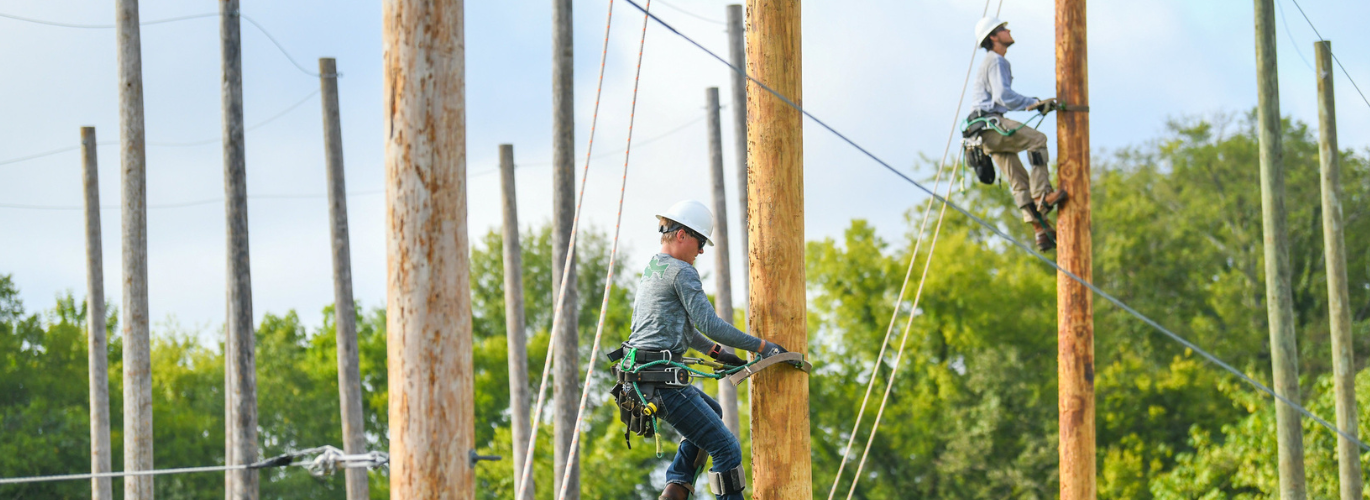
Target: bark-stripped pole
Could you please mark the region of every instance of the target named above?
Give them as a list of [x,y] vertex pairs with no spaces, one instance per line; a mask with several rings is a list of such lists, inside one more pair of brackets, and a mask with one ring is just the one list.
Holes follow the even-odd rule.
[[[97,146],[95,127],[82,127],[80,131],[83,162],[83,184],[85,204],[85,218],[88,292],[87,298],[88,358],[90,405],[91,473],[106,473],[111,471],[111,452],[109,411],[107,342],[103,282],[102,248],[99,206]],[[111,478],[97,478],[91,480],[93,500],[109,500],[113,499]]]
[[[1085,0],[1056,0],[1056,96],[1072,110],[1058,113],[1058,186],[1069,193],[1071,199],[1061,207],[1058,217],[1057,261],[1062,268],[1086,280],[1092,280],[1092,259],[1089,124],[1089,115],[1083,108],[1089,105]],[[1087,288],[1062,273],[1058,273],[1058,382],[1060,499],[1065,500],[1093,500],[1096,496],[1094,341],[1092,294]]]
[[[511,424],[514,478],[521,478],[530,432],[530,393],[529,383],[522,265],[515,183],[513,145],[504,143],[499,149],[502,190],[503,214],[503,249],[505,305],[510,398]],[[533,500],[536,486],[531,477],[528,486],[517,500]]]
[[[1273,0],[1255,0],[1255,49],[1257,69],[1259,151],[1267,314],[1269,321],[1273,378],[1272,389],[1293,403],[1300,403],[1295,326],[1290,282],[1291,270],[1288,254],[1288,236],[1285,203],[1284,171],[1279,103],[1274,9]],[[1306,497],[1303,448],[1300,415],[1292,406],[1275,401],[1280,491],[1282,500],[1302,500]]]
[[[238,0],[221,0],[220,5],[223,133],[227,254],[227,311],[225,352],[226,418],[226,465],[250,464],[258,460],[257,433],[257,408],[255,366],[255,343],[252,311],[245,168],[245,153],[243,115],[240,17]],[[253,500],[258,498],[259,475],[256,469],[225,471],[226,498],[233,500]]]
[[[350,238],[349,234],[336,62],[333,58],[319,58],[327,185],[329,201],[330,228],[335,299],[335,329],[343,446],[346,454],[361,454],[366,452],[355,308],[350,261]],[[346,494],[350,500],[360,500],[369,498],[366,468],[348,468],[345,473]]]
[[[736,167],[739,216],[740,227],[744,230],[740,232],[740,266],[743,276],[747,276],[749,263],[747,226],[748,228],[747,167],[747,79],[735,71],[731,71],[731,110],[733,118],[734,148]],[[744,14],[742,5],[727,5],[727,30],[729,41],[730,64],[738,68],[746,68],[746,60],[743,28]],[[742,282],[744,288],[742,296],[744,300],[748,299],[750,283],[745,278]],[[742,309],[747,309],[745,304]]]
[[[552,290],[561,290],[562,275],[567,263],[567,248],[575,218],[574,128],[572,0],[553,0],[553,77],[552,86],[553,118],[553,178]],[[554,452],[553,491],[560,491],[562,478],[569,477],[566,500],[579,499],[579,459],[575,459],[568,465],[573,469],[569,475],[564,473],[571,445],[580,395],[580,376],[578,366],[578,305],[576,263],[574,258],[570,261],[561,319],[556,322],[560,331],[554,332],[553,387]]]
[[[123,316],[120,320],[123,346],[123,428],[124,470],[129,471],[151,470],[153,466],[153,419],[151,396],[149,322],[148,314],[146,244],[146,169],[139,13],[137,0],[116,0],[116,36],[118,51],[119,112],[120,116],[122,298]],[[150,475],[123,478],[126,500],[149,500],[153,498],[153,479]]]
[[[801,114],[778,98],[749,82],[747,106],[750,174],[748,183],[750,255],[749,323],[752,334],[776,342],[794,352],[807,352],[804,252],[803,145]],[[812,499],[808,379],[805,373],[782,366],[751,376],[750,392],[753,469],[751,481],[753,499]],[[800,2],[796,0],[748,0],[747,72],[793,102],[802,104]]]
[[[1330,41],[1320,41],[1314,43],[1318,77],[1321,191],[1326,268],[1336,404],[1337,427],[1350,436],[1358,437],[1358,420],[1355,387],[1355,371],[1346,265],[1339,157],[1336,126],[1333,75]],[[1362,496],[1362,483],[1359,445],[1344,437],[1338,437],[1338,452],[1341,499],[1346,500],[1359,500]]]
[[387,344],[392,498],[473,499],[474,402],[469,240],[467,235],[464,18],[462,0],[384,0],[383,11],[384,136],[386,143]]
[[[732,297],[729,240],[727,217],[727,205],[723,166],[719,94],[717,87],[709,87],[706,91],[706,101],[710,166],[715,225],[712,239],[715,244],[716,268],[716,312],[720,318],[731,324],[734,320]],[[718,401],[722,409],[724,423],[735,436],[740,436],[737,395],[736,387],[721,380],[718,386]],[[733,353],[733,348],[724,346],[724,352]]]

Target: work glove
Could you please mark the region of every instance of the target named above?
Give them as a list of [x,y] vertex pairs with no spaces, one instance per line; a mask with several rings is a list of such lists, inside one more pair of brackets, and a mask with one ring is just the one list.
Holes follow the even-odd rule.
[[1034,110],[1044,115],[1055,109],[1057,100],[1054,98],[1049,98],[1044,100],[1039,100],[1025,109],[1030,110]]
[[743,366],[748,362],[730,352],[723,351],[720,349],[715,353],[711,353],[710,356],[715,360],[725,365],[732,366]]
[[763,341],[763,345],[758,354],[762,359],[782,353],[788,352],[785,348],[773,342]]

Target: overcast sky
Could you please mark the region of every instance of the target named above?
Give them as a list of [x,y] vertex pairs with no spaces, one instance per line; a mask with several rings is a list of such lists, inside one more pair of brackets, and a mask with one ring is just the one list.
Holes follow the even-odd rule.
[[[79,126],[94,125],[100,142],[118,143],[115,31],[58,27],[0,18],[0,274],[12,274],[30,311],[50,308],[59,292],[86,295],[80,157],[74,150],[16,163],[8,160],[79,145]],[[803,105],[896,167],[930,178],[918,159],[942,156],[971,51],[973,27],[985,6],[983,0],[808,1],[803,5]],[[153,322],[176,321],[208,336],[224,321],[225,249],[219,59],[217,19],[209,17],[145,26],[142,31],[147,141],[149,298]],[[1256,103],[1251,1],[1145,0],[1091,3],[1089,13],[1091,137],[1095,155],[1156,138],[1169,118],[1249,111]],[[311,328],[321,324],[321,308],[333,301],[326,201],[318,79],[296,68],[254,25],[242,23],[245,117],[249,126],[283,114],[246,135],[254,315],[297,310]],[[469,229],[475,237],[501,224],[497,145],[515,144],[520,219],[524,227],[550,220],[551,76],[550,2],[467,1],[466,14]],[[380,2],[243,0],[242,13],[263,25],[306,70],[315,71],[318,57],[338,58],[356,299],[369,308],[384,305],[383,160]],[[656,250],[653,214],[681,198],[710,199],[704,115],[705,88],[721,87],[727,186],[732,233],[738,234],[728,69],[654,23],[647,33],[625,207],[622,258],[631,272]],[[903,212],[921,199],[919,193],[810,122],[805,127],[806,238],[838,237],[852,218],[870,219],[887,239],[904,233]],[[623,151],[642,15],[621,0],[615,4],[595,153]],[[1006,0],[1001,11],[1018,41],[1009,53],[1016,91],[1045,98],[1054,92],[1053,1]],[[1275,0],[1284,11],[1278,34],[1282,114],[1316,123],[1315,74],[1309,65],[1316,36],[1289,0]],[[1361,35],[1370,2],[1305,0],[1304,9],[1363,88],[1370,91],[1370,40]],[[581,0],[575,6],[577,171],[584,158],[608,0]],[[120,300],[119,157],[113,145],[99,148],[105,294],[116,305]],[[657,0],[652,11],[713,50],[726,54],[725,0]],[[113,24],[113,2],[106,0],[2,1],[0,14],[76,24]],[[589,225],[612,231],[622,154],[610,154],[592,163],[584,211]],[[1340,73],[1336,80],[1340,145],[1361,150],[1370,145],[1370,109]],[[217,12],[215,1],[143,0],[143,21]],[[706,276],[715,273],[713,257],[697,262]],[[1041,126],[1054,143],[1054,120]],[[734,269],[737,296],[743,277]]]

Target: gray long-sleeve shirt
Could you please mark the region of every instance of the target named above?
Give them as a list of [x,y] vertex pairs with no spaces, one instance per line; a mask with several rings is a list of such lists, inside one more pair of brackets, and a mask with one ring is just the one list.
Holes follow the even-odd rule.
[[1002,114],[1008,111],[1021,110],[1037,102],[1037,99],[1021,95],[1012,90],[1011,85],[1013,80],[1011,66],[1007,59],[993,51],[987,51],[974,82],[971,98],[973,109],[996,114]]
[[652,350],[668,350],[678,355],[683,354],[691,347],[701,352],[707,352],[715,342],[732,347],[755,352],[761,349],[762,341],[737,329],[717,316],[703,289],[699,274],[693,266],[664,253],[659,253],[652,257],[642,275],[637,289],[630,336],[627,343],[630,347]]

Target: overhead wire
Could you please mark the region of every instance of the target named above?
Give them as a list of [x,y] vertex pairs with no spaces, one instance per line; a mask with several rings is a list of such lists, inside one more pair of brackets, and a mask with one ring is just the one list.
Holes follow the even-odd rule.
[[[568,240],[562,276],[553,311],[552,327],[549,333],[547,354],[539,384],[538,397],[534,406],[534,415],[531,422],[529,441],[525,453],[525,461],[521,476],[517,478],[515,498],[524,498],[532,468],[540,422],[545,402],[546,390],[556,346],[557,335],[561,325],[563,308],[575,251],[575,245],[585,193],[597,124],[612,24],[613,0],[609,0],[607,9],[605,33],[598,76],[589,137],[587,145],[586,158],[582,172],[582,181]],[[574,464],[567,462],[567,468],[571,468]]]
[[[843,450],[838,469],[827,499],[832,500],[842,477],[852,447],[858,432],[877,377],[879,367],[883,365],[885,353],[895,324],[899,314],[904,295],[912,274],[923,239],[930,214],[936,200],[930,198],[923,214],[913,251],[909,258],[909,266],[895,303],[895,307],[880,348],[870,372],[867,387],[846,445]],[[939,167],[933,183],[935,188],[940,182],[961,118],[961,111],[974,65],[978,45],[972,48],[960,95],[958,99],[944,152],[939,162]],[[930,263],[936,241],[935,236],[926,259]],[[917,297],[910,309],[910,322],[917,308]],[[986,0],[981,17],[987,16],[990,0]],[[853,481],[853,489],[860,476],[860,466]],[[1004,2],[1000,0],[996,14],[997,18]],[[893,383],[893,375],[897,368],[892,370],[890,382]],[[941,213],[937,221],[939,230],[941,223]],[[920,280],[919,290],[921,294],[922,284]],[[862,451],[863,463],[866,452]],[[881,411],[885,405],[882,400]],[[868,442],[866,451],[870,450]],[[873,427],[871,437],[875,433]]]
[[[647,14],[657,23],[757,85],[761,89],[774,96],[812,121],[901,179],[960,213],[1002,239],[1046,264],[1062,275],[1080,284],[1095,294],[1118,307],[1174,341],[1190,349],[1212,363],[1234,375],[1247,384],[1283,403],[1327,429],[1369,451],[1370,445],[1343,431],[1299,404],[1278,393],[1190,341],[1177,334],[1076,274],[1066,269],[1028,245],[1008,234],[1004,230],[954,203],[902,172],[774,89],[737,67],[654,15]],[[635,8],[644,9],[633,0],[624,0]]]
[[[564,500],[568,490],[580,439],[580,432],[590,392],[589,387],[595,370],[597,354],[600,346],[612,289],[626,190],[626,185],[632,142],[632,136],[642,63],[649,18],[644,15],[628,123],[627,141],[625,145],[623,171],[613,237],[607,265],[603,297],[591,350],[576,416],[572,430],[565,470],[556,500]],[[651,0],[646,0],[646,6],[649,12]]]
[[684,14],[693,18],[714,24],[726,26],[726,22],[721,21],[697,14],[673,5],[662,0],[657,0],[657,2],[671,9]]
[[[637,146],[640,148],[646,145],[676,134],[704,120],[708,116],[706,112],[668,131],[650,138],[637,141]],[[539,166],[551,166],[551,161],[540,161],[538,162],[519,163],[514,167],[521,168]],[[612,151],[595,155],[591,159],[600,159],[626,153],[626,149],[622,151]],[[468,175],[468,178],[491,174],[499,171],[498,166]]]
[[[1334,51],[1331,55],[1333,60],[1341,70],[1356,91],[1368,107],[1370,107],[1370,101],[1363,92],[1337,56]],[[1321,42],[1326,40],[1320,33],[1314,25],[1309,17],[1298,2],[1297,0],[1291,0],[1299,11],[1302,16]]]

